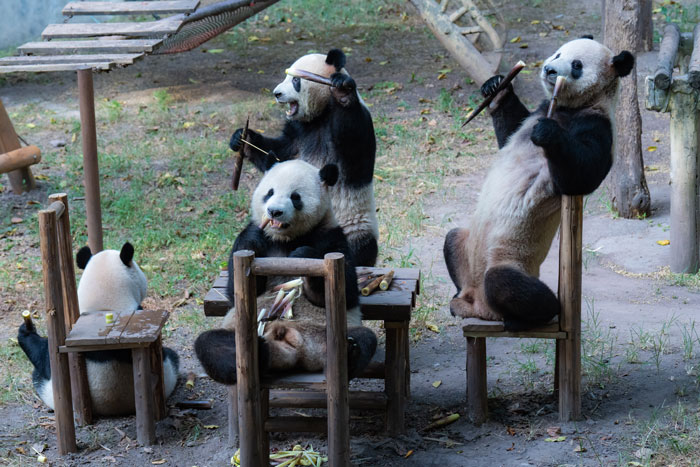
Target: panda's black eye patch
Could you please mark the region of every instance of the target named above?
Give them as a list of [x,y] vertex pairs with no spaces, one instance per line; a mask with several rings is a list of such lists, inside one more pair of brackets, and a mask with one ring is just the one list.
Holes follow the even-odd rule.
[[264,197],[263,200],[263,202],[267,202],[274,194],[274,190],[272,189],[270,189]]
[[582,73],[583,63],[579,60],[574,60],[571,65],[572,70],[571,74],[572,78],[577,79],[581,77]]
[[293,192],[290,197],[293,205],[296,210],[301,210],[303,207],[303,203],[301,199],[301,195],[297,192]]
[[300,78],[296,77],[293,77],[292,82],[294,88],[296,92],[300,92],[301,85],[301,81]]

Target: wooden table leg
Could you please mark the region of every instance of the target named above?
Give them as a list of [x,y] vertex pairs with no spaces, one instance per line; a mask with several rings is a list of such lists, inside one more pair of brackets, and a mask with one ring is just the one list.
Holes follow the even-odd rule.
[[151,362],[150,351],[148,347],[132,348],[135,405],[137,432],[137,436],[138,442],[142,445],[150,445],[155,443],[155,415],[154,398],[152,394],[151,373]]
[[485,338],[481,337],[467,337],[467,402],[469,418],[474,424],[481,424],[486,420],[488,415],[487,394],[486,350]]
[[238,409],[238,396],[237,385],[234,384],[228,387],[228,417],[229,439],[229,445],[232,447],[237,447],[239,434]]
[[403,433],[405,428],[405,396],[406,368],[405,341],[407,337],[407,322],[389,322],[385,321],[386,339],[385,374],[385,391],[388,399],[387,403],[386,426],[388,433],[392,435]]
[[152,377],[153,391],[155,402],[155,415],[157,420],[161,420],[166,417],[167,413],[164,377],[162,342],[162,338],[160,335],[157,340],[150,346],[151,370]]

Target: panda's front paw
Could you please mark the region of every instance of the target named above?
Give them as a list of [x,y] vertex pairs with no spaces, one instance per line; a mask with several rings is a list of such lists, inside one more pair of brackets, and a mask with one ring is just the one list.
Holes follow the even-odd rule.
[[320,257],[318,252],[315,248],[308,246],[302,246],[297,248],[290,253],[289,257],[294,258],[314,258],[319,259]]
[[[504,79],[504,75],[495,75],[482,84],[480,90],[483,97],[486,98],[490,97],[496,93],[499,86]],[[512,89],[512,85],[509,84],[507,89]]]
[[238,128],[232,135],[230,139],[229,144],[230,149],[234,151],[234,152],[238,152],[241,148],[241,140],[244,129],[242,128]]
[[350,92],[354,90],[356,86],[354,79],[348,75],[340,72],[336,72],[331,75],[330,78],[333,87],[348,92]]
[[531,140],[536,146],[545,147],[554,145],[561,141],[561,137],[564,130],[562,128],[555,120],[548,118],[540,118],[534,127],[531,136]]

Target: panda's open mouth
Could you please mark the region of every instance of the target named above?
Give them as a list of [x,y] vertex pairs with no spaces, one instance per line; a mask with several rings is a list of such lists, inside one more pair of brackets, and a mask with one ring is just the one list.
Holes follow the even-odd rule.
[[286,229],[290,227],[290,223],[286,223],[264,216],[262,222],[259,227],[261,229],[265,229],[265,227],[269,225],[272,229],[281,230]]
[[288,101],[289,107],[289,108],[286,112],[286,117],[291,117],[297,114],[299,109],[299,106],[297,101],[290,101],[289,103]]

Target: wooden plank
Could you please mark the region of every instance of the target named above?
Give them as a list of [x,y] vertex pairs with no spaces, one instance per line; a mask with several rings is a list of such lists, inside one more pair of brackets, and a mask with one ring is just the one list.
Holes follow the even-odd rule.
[[9,172],[28,167],[41,161],[41,152],[38,147],[31,145],[0,154],[0,174]]
[[[270,407],[283,408],[326,408],[327,404],[327,398],[325,392],[321,391],[287,390],[270,390]],[[386,408],[387,404],[387,396],[382,393],[363,391],[349,391],[349,398],[350,407],[354,409],[367,410],[382,410]]]
[[180,13],[192,13],[199,5],[199,0],[178,0],[174,1],[150,1],[128,2],[89,1],[85,2],[70,2],[63,8],[62,13],[65,16],[88,15],[130,15],[153,14]]
[[142,446],[155,444],[155,407],[151,381],[151,367],[150,352],[149,348],[133,348],[132,353],[136,422],[137,440]]
[[136,310],[124,328],[119,338],[119,344],[146,343],[153,343],[160,337],[161,331],[170,314],[164,310]]
[[255,257],[252,251],[244,250],[234,253],[235,288],[236,324],[236,354],[240,455],[241,465],[256,467],[262,466],[264,461],[269,461],[267,453],[261,452],[261,442],[264,428],[261,413],[261,388],[258,362],[256,292],[256,285],[255,276],[251,273]]
[[[66,347],[94,346],[97,345],[102,346],[120,344],[119,339],[123,330],[127,325],[134,312],[120,312],[94,311],[82,313],[72,329],[65,342]],[[113,324],[107,324],[104,316],[108,313],[113,313]]]
[[147,53],[152,52],[155,47],[162,42],[162,39],[125,39],[121,40],[105,39],[100,40],[80,40],[76,41],[66,40],[55,40],[47,42],[29,42],[18,47],[18,51],[24,55],[71,55],[83,53],[90,54],[110,53],[114,54]]
[[499,334],[507,333],[516,335],[516,337],[522,334],[522,337],[529,337],[525,334],[532,333],[555,333],[560,332],[558,316],[550,322],[527,331],[523,331],[511,332],[505,331],[504,324],[502,321],[489,321],[476,318],[467,318],[462,321],[464,335],[472,335],[473,332],[484,333],[490,333],[488,332]]
[[0,66],[9,65],[9,66],[18,65],[49,64],[68,63],[103,62],[113,62],[119,65],[130,65],[137,59],[143,57],[143,53],[137,54],[96,54],[74,55],[31,56],[15,56],[0,58]]
[[50,72],[73,71],[87,69],[91,69],[103,71],[109,70],[115,67],[116,63],[106,62],[86,62],[84,63],[72,63],[50,64],[22,65],[0,66],[0,74],[6,73],[25,72]]
[[42,38],[47,39],[108,36],[149,37],[160,37],[178,32],[182,24],[182,20],[168,19],[148,22],[122,23],[72,23],[52,24],[47,26],[42,33]]
[[486,351],[485,338],[481,337],[467,337],[467,405],[468,415],[471,421],[476,424],[480,424],[484,422],[488,415],[487,392]]

